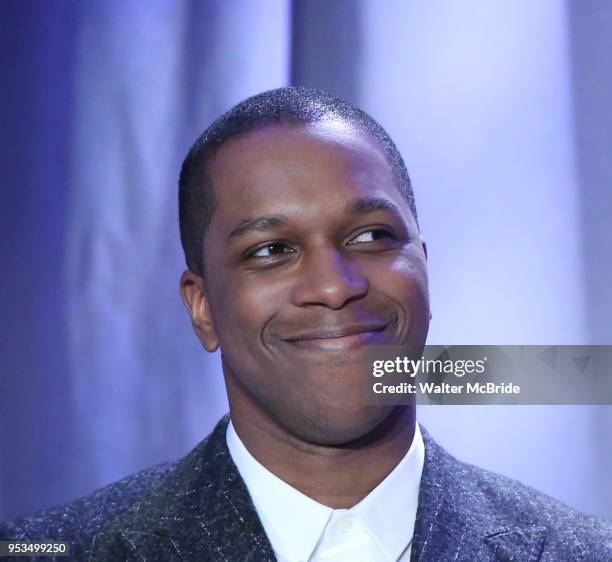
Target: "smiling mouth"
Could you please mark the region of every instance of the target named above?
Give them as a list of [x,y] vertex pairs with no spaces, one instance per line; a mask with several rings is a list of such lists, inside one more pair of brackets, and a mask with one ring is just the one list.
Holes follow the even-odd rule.
[[384,324],[357,325],[334,329],[320,330],[299,335],[281,338],[286,342],[291,344],[299,348],[315,350],[317,349],[328,350],[346,350],[355,349],[367,344],[382,343],[381,337],[391,322]]

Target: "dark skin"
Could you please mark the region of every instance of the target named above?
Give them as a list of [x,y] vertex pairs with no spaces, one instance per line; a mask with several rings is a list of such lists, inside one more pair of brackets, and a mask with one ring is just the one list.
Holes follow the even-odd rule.
[[360,354],[366,344],[424,345],[430,320],[425,246],[408,205],[395,184],[390,167],[378,142],[369,134],[343,122],[330,120],[313,125],[271,125],[226,141],[209,164],[218,205],[204,239],[204,276],[186,270],[181,277],[181,293],[196,333],[205,349],[213,353],[220,346],[232,421],[241,440],[259,462],[283,480],[320,503],[335,508],[350,508],[359,502],[389,474],[409,448],[415,431],[415,407],[366,404],[363,391],[371,384]]

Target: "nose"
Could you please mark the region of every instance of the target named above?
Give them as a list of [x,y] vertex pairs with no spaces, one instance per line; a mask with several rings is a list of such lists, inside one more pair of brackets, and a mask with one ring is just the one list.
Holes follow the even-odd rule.
[[361,298],[367,294],[369,284],[367,278],[354,261],[335,248],[318,248],[312,250],[308,256],[304,258],[298,281],[293,290],[293,301],[297,306],[316,305],[322,305],[334,309],[339,309],[351,301]]

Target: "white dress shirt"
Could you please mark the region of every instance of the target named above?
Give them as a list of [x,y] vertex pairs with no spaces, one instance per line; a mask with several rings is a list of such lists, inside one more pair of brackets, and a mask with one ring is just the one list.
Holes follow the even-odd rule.
[[279,562],[409,562],[417,509],[419,488],[424,460],[424,442],[417,422],[412,444],[403,458],[388,476],[360,502],[350,509],[332,509],[308,497],[279,478],[258,462],[244,446],[230,420],[226,434],[227,444],[232,458],[248,489],[261,522]]

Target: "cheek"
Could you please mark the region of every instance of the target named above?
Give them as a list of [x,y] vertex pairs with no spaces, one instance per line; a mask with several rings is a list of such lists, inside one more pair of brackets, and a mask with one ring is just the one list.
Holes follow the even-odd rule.
[[399,312],[398,336],[403,342],[405,338],[419,342],[423,341],[428,330],[430,314],[427,271],[425,261],[417,255],[409,253],[406,255],[400,255],[395,257],[393,261],[382,264],[371,274],[379,290],[386,298],[395,303],[395,310]]
[[374,278],[384,291],[398,301],[409,305],[416,305],[419,301],[428,300],[428,280],[426,264],[423,258],[415,252],[407,251],[395,257],[393,261],[382,264],[377,271],[373,272]]
[[258,348],[261,341],[261,335],[267,323],[273,318],[282,302],[282,289],[275,284],[254,276],[244,275],[239,280],[220,279],[215,293],[222,296],[213,307],[213,315],[218,336],[223,350],[223,343],[231,341],[234,345],[240,340],[243,351]]

